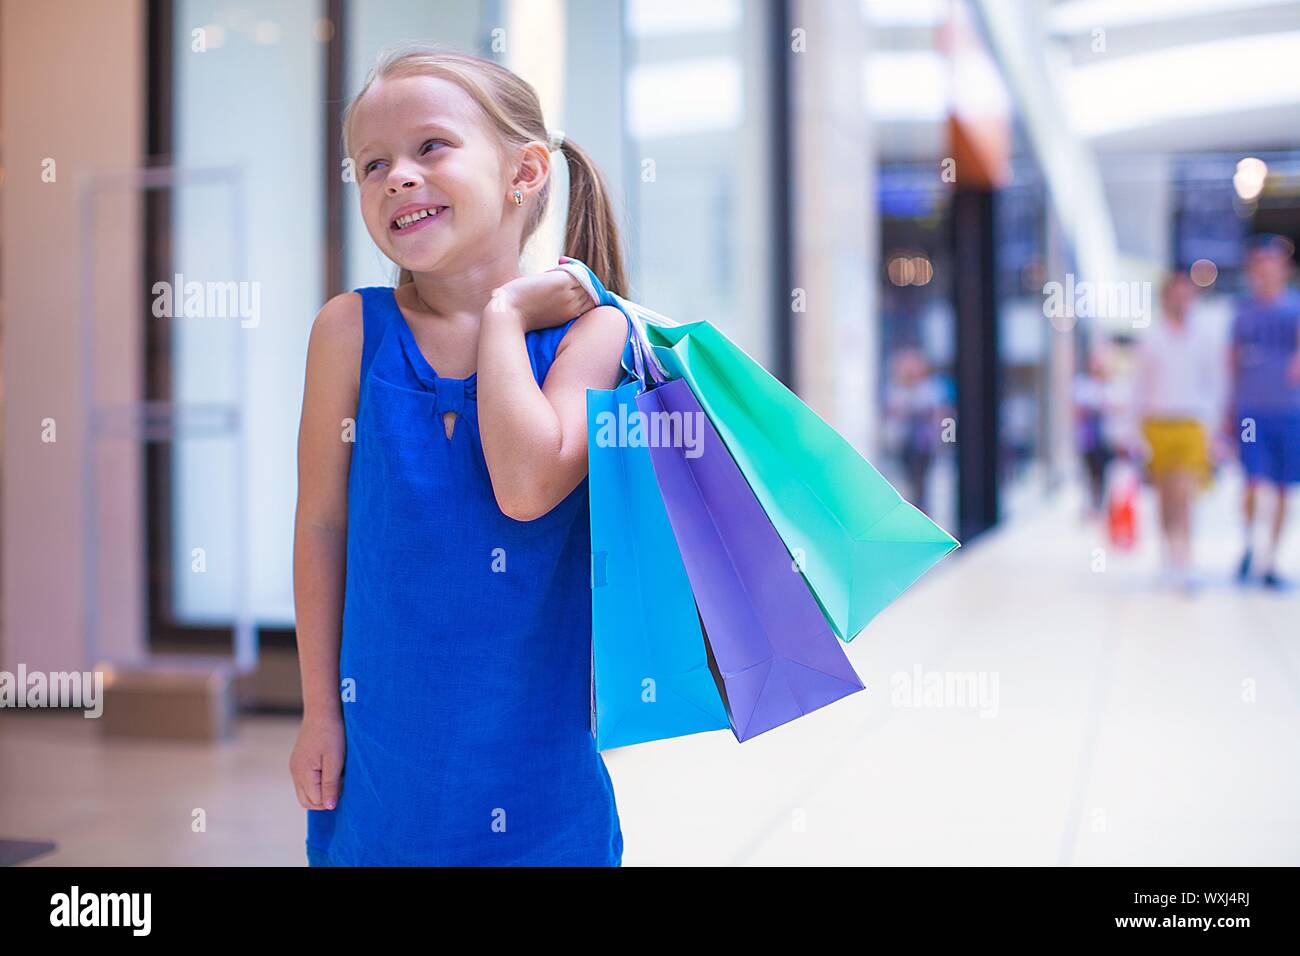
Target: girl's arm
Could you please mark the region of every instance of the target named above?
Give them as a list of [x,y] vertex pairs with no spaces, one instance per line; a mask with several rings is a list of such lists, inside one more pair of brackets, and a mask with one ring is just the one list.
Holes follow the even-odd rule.
[[484,311],[478,348],[478,410],[483,450],[498,505],[507,516],[526,522],[541,517],[572,492],[587,474],[587,388],[610,389],[623,377],[620,360],[629,332],[627,318],[614,306],[593,307],[581,315],[562,339],[542,388],[537,387],[525,343],[525,331],[532,322],[521,308],[499,300]]
[[298,443],[298,490],[294,536],[294,592],[297,639],[304,703],[304,729],[291,759],[291,772],[303,806],[321,810],[335,799],[342,760],[339,658],[347,534],[347,479],[354,428],[345,429],[345,420],[356,416],[362,342],[361,301],[355,292],[331,298],[316,317],[309,338],[305,384]]

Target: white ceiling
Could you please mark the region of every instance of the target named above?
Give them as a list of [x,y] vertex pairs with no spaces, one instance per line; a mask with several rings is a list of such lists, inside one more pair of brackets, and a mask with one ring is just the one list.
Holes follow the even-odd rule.
[[1059,48],[1055,69],[1072,126],[1082,138],[1104,152],[1262,149],[1300,147],[1300,3],[1295,0],[1064,0],[1051,5],[1047,18],[1048,41]]
[[[1104,153],[1300,148],[1300,0],[1004,0],[1023,5],[1026,25],[1041,22],[1040,49],[1078,139]],[[950,81],[943,57],[934,49],[933,30],[942,20],[947,0],[861,0],[874,42],[863,76],[868,106],[878,123],[884,155],[895,158],[924,153],[943,140],[942,122],[950,106]]]

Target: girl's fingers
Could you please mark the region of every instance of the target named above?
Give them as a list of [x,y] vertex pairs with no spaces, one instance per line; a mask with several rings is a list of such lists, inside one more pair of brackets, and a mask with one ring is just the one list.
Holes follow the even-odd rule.
[[325,809],[335,809],[339,788],[339,783],[341,767],[331,754],[324,754],[322,764],[322,802]]
[[319,809],[321,808],[312,806],[302,785],[295,779],[294,784],[295,790],[301,806],[305,809]]
[[313,809],[323,809],[321,797],[321,776],[320,765],[321,755],[317,755],[317,767],[309,770],[304,788],[313,805]]

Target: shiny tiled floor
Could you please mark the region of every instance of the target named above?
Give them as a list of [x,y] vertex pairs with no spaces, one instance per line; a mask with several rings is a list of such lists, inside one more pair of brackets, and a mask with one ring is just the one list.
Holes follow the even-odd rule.
[[[1193,597],[1155,589],[1151,502],[1145,502],[1142,544],[1132,555],[1107,551],[1105,571],[1092,570],[1101,541],[1078,521],[1070,495],[952,557],[881,616],[848,650],[868,690],[742,745],[722,732],[608,752],[626,840],[624,864],[1300,864],[1300,590],[1281,596],[1231,584],[1228,574],[1238,552],[1234,482],[1223,483],[1202,502],[1200,551],[1209,581]],[[297,728],[292,719],[245,718],[237,742],[215,748],[99,741],[92,722],[76,717],[25,714],[0,718],[0,837],[55,839],[59,849],[29,864],[300,864],[304,821],[287,779],[287,756]],[[981,706],[961,706],[951,697],[909,705],[900,682],[917,673],[982,676],[990,693]],[[1300,517],[1284,554],[1284,567],[1300,580]],[[206,832],[194,832],[195,810],[204,810]]]

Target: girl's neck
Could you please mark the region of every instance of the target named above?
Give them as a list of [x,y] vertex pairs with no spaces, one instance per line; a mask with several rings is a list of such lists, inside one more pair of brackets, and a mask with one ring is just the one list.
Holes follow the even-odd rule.
[[450,318],[460,315],[480,316],[489,304],[493,289],[521,276],[517,257],[509,259],[490,260],[479,263],[467,270],[452,274],[430,273],[413,273],[414,289],[409,293],[412,309],[435,319]]

